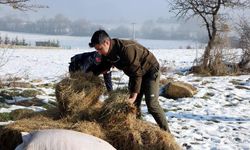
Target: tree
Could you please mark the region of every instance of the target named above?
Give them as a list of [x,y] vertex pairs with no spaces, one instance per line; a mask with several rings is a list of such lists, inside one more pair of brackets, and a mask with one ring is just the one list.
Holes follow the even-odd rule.
[[23,11],[31,10],[35,10],[37,8],[48,8],[48,6],[40,5],[31,4],[29,3],[33,0],[0,0],[0,4],[5,5],[11,6],[12,8],[17,9]]
[[3,42],[1,35],[0,36],[0,46]]
[[242,48],[243,53],[241,59],[241,60],[238,65],[239,65],[240,68],[245,69],[249,69],[250,67],[247,65],[250,65],[250,26],[249,22],[245,19],[242,19],[240,23],[237,28],[238,33],[240,36],[240,40],[239,44],[240,48]]
[[8,36],[6,34],[4,42],[5,46],[6,45],[10,44],[10,40]]
[[215,49],[216,41],[219,37],[221,32],[223,32],[228,26],[224,17],[222,16],[226,15],[222,13],[222,10],[228,8],[234,8],[238,7],[240,8],[249,7],[249,0],[169,0],[171,7],[171,11],[176,13],[176,16],[183,17],[187,17],[187,19],[195,17],[201,18],[206,28],[208,36],[208,42],[203,55],[202,62],[202,67],[207,70],[211,64],[210,59],[211,61],[211,51],[214,47]]

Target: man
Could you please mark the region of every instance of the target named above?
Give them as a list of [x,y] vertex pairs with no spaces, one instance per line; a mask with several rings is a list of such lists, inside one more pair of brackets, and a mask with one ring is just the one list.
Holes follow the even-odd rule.
[[155,120],[162,129],[170,132],[166,118],[163,110],[159,104],[158,98],[159,92],[159,81],[160,77],[159,68],[159,64],[157,60],[153,54],[147,49],[141,45],[133,41],[129,40],[111,39],[107,33],[103,30],[97,30],[93,35],[89,44],[90,47],[94,47],[98,53],[106,57],[107,61],[110,65],[110,66],[114,66],[119,69],[124,71],[125,74],[129,76],[129,89],[130,93],[129,102],[135,104],[140,113],[140,106],[142,99],[143,95],[145,95],[145,99],[149,112],[151,113]]
[[71,61],[69,67],[69,72],[72,73],[77,71],[81,71],[85,73],[92,72],[93,72],[93,74],[97,76],[98,75],[102,73],[103,73],[104,81],[108,92],[113,90],[111,78],[111,72],[106,72],[110,67],[104,64],[105,59],[101,58],[103,57],[95,51],[91,52],[88,52],[80,54],[74,55],[76,56],[71,57]]

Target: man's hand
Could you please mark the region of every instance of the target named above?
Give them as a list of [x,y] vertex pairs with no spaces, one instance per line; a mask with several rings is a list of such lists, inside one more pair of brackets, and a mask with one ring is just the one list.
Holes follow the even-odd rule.
[[129,98],[128,100],[132,105],[134,103],[137,97],[138,93],[131,93]]

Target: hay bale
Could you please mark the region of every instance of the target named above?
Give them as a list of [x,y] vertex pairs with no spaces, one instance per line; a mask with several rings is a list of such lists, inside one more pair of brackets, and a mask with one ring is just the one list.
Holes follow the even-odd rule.
[[191,85],[187,83],[176,81],[172,81],[174,82],[169,82],[168,84],[164,86],[162,93],[160,95],[167,98],[172,98],[174,99],[187,97],[191,97],[195,94],[197,93],[197,89]]
[[56,85],[56,96],[58,104],[58,107],[62,115],[66,116],[67,115],[75,115],[79,112],[89,108],[90,107],[95,105],[98,101],[99,96],[103,93],[103,83],[101,79],[91,74],[81,73],[82,72],[78,72],[73,74],[72,74],[70,78],[68,77],[64,79]]
[[127,95],[120,95],[117,93],[116,95],[112,95],[110,98],[105,101],[101,110],[100,121],[103,127],[106,131],[107,139],[108,137],[108,142],[112,144],[116,148],[119,150],[125,150],[129,149],[132,150],[150,150],[154,149],[169,150],[179,150],[180,148],[171,134],[160,129],[158,126],[152,125],[152,123],[147,122],[136,119],[136,110],[135,106],[127,102]]

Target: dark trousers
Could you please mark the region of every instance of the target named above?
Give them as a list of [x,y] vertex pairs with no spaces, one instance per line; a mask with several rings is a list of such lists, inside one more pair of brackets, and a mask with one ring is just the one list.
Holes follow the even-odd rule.
[[148,108],[149,113],[152,115],[159,126],[160,128],[166,131],[170,132],[167,121],[165,115],[165,114],[159,103],[158,99],[159,95],[159,88],[160,72],[158,71],[150,71],[152,72],[148,72],[145,76],[144,74],[141,85],[141,90],[137,97],[137,98],[134,103],[136,106],[138,110],[139,116],[137,117],[140,117],[140,107],[143,95],[145,95],[145,98],[146,104]]
[[111,72],[107,73],[105,73],[103,74],[104,80],[107,90],[108,91],[112,91],[113,90],[112,81]]

